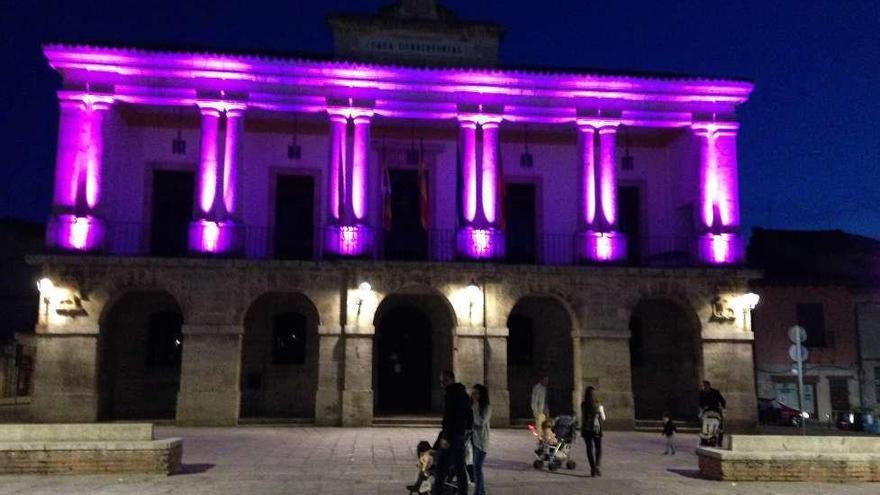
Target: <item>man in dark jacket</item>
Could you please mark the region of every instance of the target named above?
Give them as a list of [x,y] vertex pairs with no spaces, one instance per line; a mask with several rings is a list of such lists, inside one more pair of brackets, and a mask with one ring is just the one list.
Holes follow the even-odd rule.
[[468,432],[473,428],[473,414],[466,388],[460,383],[456,383],[453,372],[447,370],[442,373],[440,379],[445,391],[445,401],[442,427],[436,446],[439,451],[439,459],[432,493],[443,493],[442,488],[445,478],[445,474],[449,472],[450,466],[454,467],[459,495],[468,495],[468,478],[465,463],[465,445]]
[[726,408],[726,402],[720,391],[711,387],[711,383],[708,381],[703,381],[699,396],[699,405],[701,412],[710,411],[715,411],[723,415],[723,408]]

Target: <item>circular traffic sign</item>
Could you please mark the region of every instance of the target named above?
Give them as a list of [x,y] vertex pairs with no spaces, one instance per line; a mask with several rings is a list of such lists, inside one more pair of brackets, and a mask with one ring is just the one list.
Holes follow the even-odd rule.
[[[798,361],[798,344],[794,344],[789,347],[788,354],[793,361]],[[806,361],[808,359],[809,353],[806,347],[800,346],[800,356],[802,361]]]
[[788,335],[791,342],[796,344],[805,342],[807,339],[807,334],[805,329],[798,325],[796,325],[789,328]]

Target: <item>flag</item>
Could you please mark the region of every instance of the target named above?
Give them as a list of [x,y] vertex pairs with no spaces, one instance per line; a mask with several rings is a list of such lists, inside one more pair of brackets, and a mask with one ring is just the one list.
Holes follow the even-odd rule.
[[497,150],[497,158],[496,181],[497,188],[496,192],[497,204],[497,222],[500,229],[505,231],[506,227],[506,220],[505,189],[503,166],[500,142],[499,142]]
[[383,223],[383,228],[386,232],[392,230],[392,196],[390,174],[387,162],[386,148],[383,144],[380,154],[382,176],[382,180],[381,184],[382,188],[383,206],[383,215],[382,219]]
[[422,227],[425,231],[428,231],[430,224],[430,215],[428,189],[428,180],[426,166],[424,158],[423,141],[420,139],[418,176],[419,182],[420,204],[420,219]]

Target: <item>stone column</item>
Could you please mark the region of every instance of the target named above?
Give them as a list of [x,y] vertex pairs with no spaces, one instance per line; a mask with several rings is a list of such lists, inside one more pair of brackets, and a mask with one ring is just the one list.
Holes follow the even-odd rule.
[[[578,148],[579,159],[581,166],[581,208],[583,228],[580,233],[579,249],[581,258],[591,262],[614,262],[626,259],[626,237],[617,230],[618,216],[615,142],[618,122],[612,121],[599,121],[580,118],[577,122],[579,135]],[[598,148],[596,143],[598,134]]]
[[462,205],[465,224],[460,226],[457,235],[457,249],[459,256],[469,259],[496,259],[504,257],[504,234],[500,224],[498,193],[499,126],[501,121],[500,116],[479,115],[459,115],[459,147],[463,178]]
[[712,264],[728,264],[742,262],[744,251],[739,233],[740,223],[736,142],[738,124],[731,122],[699,122],[692,125],[692,131],[699,147],[699,196],[698,200],[697,249],[700,261]]
[[[634,414],[629,346],[629,332],[625,330],[591,330],[581,332],[575,338],[580,340],[575,349],[580,349],[580,380],[575,379],[575,386],[583,388],[592,385],[597,389],[600,399],[608,411],[607,429],[632,429],[634,425]],[[576,400],[581,397],[583,390],[575,390]]]
[[757,404],[754,371],[753,350],[753,341],[744,338],[736,339],[724,339],[708,338],[704,337],[702,343],[703,371],[704,379],[709,380],[713,387],[721,391],[728,403],[725,412],[725,430],[732,433],[753,433],[757,424]]
[[374,328],[371,324],[359,327],[346,327],[344,342],[344,388],[342,394],[342,426],[371,426],[373,419],[373,392],[372,388],[373,372],[373,352]]
[[453,370],[457,381],[462,383],[469,388],[475,384],[484,382],[485,354],[484,339],[485,341],[484,330],[482,326],[460,326],[455,329],[453,341]]
[[330,126],[329,193],[331,220],[325,231],[324,246],[327,251],[336,255],[347,257],[359,257],[368,255],[373,252],[374,232],[369,223],[367,208],[369,165],[369,129],[373,112],[372,108],[350,107],[328,107]]
[[[208,105],[200,107],[202,119],[200,145],[200,160],[197,181],[197,209],[189,230],[189,243],[191,251],[204,254],[228,254],[240,249],[242,234],[238,220],[240,216],[240,199],[239,170],[241,166],[242,141],[244,134],[243,122],[244,107]],[[225,134],[222,144],[220,140],[220,120],[225,120]]]
[[213,425],[234,425],[238,422],[240,406],[240,376],[243,327],[235,325],[183,325],[183,339],[182,362],[177,407],[177,420],[178,424]]
[[342,328],[338,325],[320,325],[318,331],[319,337],[318,382],[316,395],[315,418],[315,424],[323,426],[339,426],[342,422],[342,401],[343,371],[345,347],[342,338]]
[[486,352],[485,383],[489,389],[490,395],[490,401],[493,410],[492,425],[499,427],[510,426],[510,398],[508,386],[507,349],[509,332],[507,327],[492,327],[487,329],[486,343]]
[[82,251],[93,251],[103,248],[106,227],[97,210],[101,202],[105,123],[106,112],[111,108],[112,98],[86,95],[80,98],[60,100],[60,109],[58,147],[56,161],[53,208],[47,227],[47,245],[67,250]]
[[30,410],[31,419],[38,422],[92,422],[98,420],[99,392],[98,360],[98,327],[72,334],[43,333],[38,330],[36,337],[36,351],[33,382],[33,394]]

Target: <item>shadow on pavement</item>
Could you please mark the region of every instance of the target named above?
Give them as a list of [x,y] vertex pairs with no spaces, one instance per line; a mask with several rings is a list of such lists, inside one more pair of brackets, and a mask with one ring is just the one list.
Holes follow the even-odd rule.
[[699,469],[686,469],[674,468],[670,468],[666,471],[676,474],[689,478],[696,479],[704,479],[700,475]]
[[183,464],[180,471],[175,475],[180,475],[197,474],[206,472],[213,468],[216,464]]

